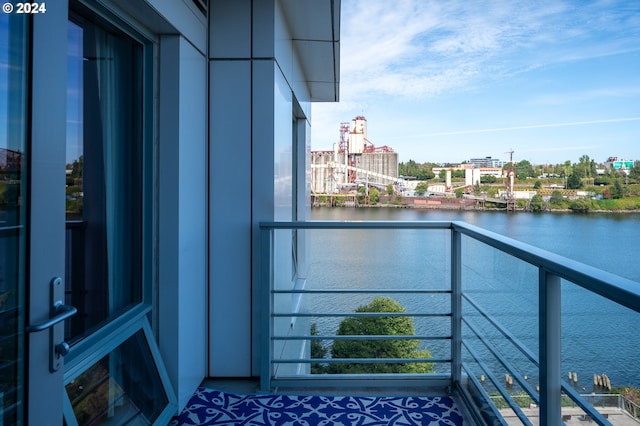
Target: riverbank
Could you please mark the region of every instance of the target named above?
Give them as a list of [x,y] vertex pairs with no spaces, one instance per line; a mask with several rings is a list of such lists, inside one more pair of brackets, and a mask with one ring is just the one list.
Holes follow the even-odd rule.
[[[585,200],[588,204],[581,203],[577,208],[568,201],[566,207],[552,207],[548,203],[540,208],[532,208],[530,200],[517,200],[509,205],[506,201],[500,204],[490,200],[470,198],[442,197],[399,197],[381,196],[377,202],[370,204],[359,202],[357,196],[353,195],[348,200],[344,197],[326,197],[326,199],[312,198],[312,207],[386,208],[405,209],[447,210],[468,211],[497,211],[520,212],[557,213],[595,213],[636,214],[640,213],[640,208],[636,202],[630,203],[619,203],[631,208],[620,208],[608,209],[596,208],[602,201]],[[610,202],[619,200],[606,200]]]

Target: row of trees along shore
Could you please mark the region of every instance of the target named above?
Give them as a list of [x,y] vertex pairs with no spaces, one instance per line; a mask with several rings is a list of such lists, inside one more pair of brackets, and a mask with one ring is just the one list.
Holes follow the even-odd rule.
[[[520,200],[521,208],[528,207],[531,211],[552,210],[568,210],[578,211],[601,210],[611,211],[640,210],[640,161],[636,161],[627,174],[625,170],[617,170],[602,163],[597,163],[587,155],[582,155],[576,164],[569,161],[559,164],[533,165],[527,160],[516,162],[514,168],[516,176],[514,190],[530,191],[534,190],[538,193],[530,201]],[[444,165],[426,162],[421,164],[409,159],[409,161],[399,163],[399,175],[414,178],[419,181],[416,187],[416,195],[424,195],[429,185],[445,181],[446,173],[443,169],[437,176],[432,170]],[[504,180],[491,176],[482,176],[480,184],[475,184],[471,192],[475,195],[485,195],[489,198],[498,197],[498,192],[504,189]],[[452,175],[453,184],[464,182],[465,170],[453,170]],[[462,197],[465,191],[462,187],[456,191],[456,197]],[[504,174],[511,169],[511,163],[506,163],[503,168]],[[576,198],[578,191],[589,195]],[[455,167],[457,164],[445,164],[444,167]],[[598,173],[599,169],[605,173]]]

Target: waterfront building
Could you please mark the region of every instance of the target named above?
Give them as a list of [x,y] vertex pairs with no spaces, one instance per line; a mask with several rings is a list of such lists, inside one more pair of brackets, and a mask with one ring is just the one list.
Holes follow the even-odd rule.
[[350,123],[344,122],[340,124],[338,143],[333,143],[333,150],[311,151],[311,191],[315,193],[330,194],[348,191],[354,189],[359,185],[371,185],[383,188],[390,184],[397,185],[398,177],[398,154],[388,145],[376,146],[367,138],[367,122],[365,116],[357,116]]
[[496,159],[490,156],[482,158],[472,158],[467,161],[468,164],[472,164],[478,168],[483,167],[498,168],[502,168],[506,164],[503,160]]

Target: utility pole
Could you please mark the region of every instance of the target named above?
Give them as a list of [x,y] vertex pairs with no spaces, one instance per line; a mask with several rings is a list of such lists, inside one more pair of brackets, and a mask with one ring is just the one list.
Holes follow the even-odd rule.
[[513,160],[513,153],[515,152],[511,147],[511,151],[504,152],[510,154],[510,163],[509,170],[506,183],[507,201],[507,211],[515,211],[515,203],[513,191],[514,191],[515,167]]

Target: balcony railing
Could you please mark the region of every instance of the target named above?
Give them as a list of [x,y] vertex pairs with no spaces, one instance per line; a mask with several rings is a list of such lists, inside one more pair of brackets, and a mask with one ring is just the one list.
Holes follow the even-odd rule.
[[[599,424],[610,424],[606,415],[593,406],[594,399],[582,396],[585,392],[577,386],[577,376],[564,380],[562,320],[570,301],[561,303],[567,292],[579,291],[629,312],[637,321],[640,310],[640,284],[567,258],[461,222],[273,222],[261,224],[261,325],[261,388],[266,391],[279,386],[315,388],[326,386],[386,386],[390,390],[413,383],[419,389],[443,388],[460,397],[478,422],[506,424],[504,411],[530,425],[533,416],[542,424],[557,424],[566,416],[567,405],[578,406],[582,416]],[[326,284],[321,269],[313,279],[296,275],[304,261],[296,251],[317,243],[317,236],[334,231],[362,233],[384,233],[384,239],[396,235],[398,240],[418,242],[412,251],[394,254],[399,258],[380,267],[394,277],[408,278],[387,281],[386,285],[371,284],[357,285],[358,279],[344,270],[343,285]],[[418,340],[431,351],[432,358],[313,358],[310,352],[311,342],[366,340]],[[324,332],[313,334],[310,329],[311,322],[373,316],[409,317],[416,321],[415,334],[355,336]],[[432,373],[352,374],[312,374],[311,365],[347,364],[399,365],[429,363],[435,367]],[[355,312],[341,307],[343,301],[364,301],[378,295],[392,296],[409,302],[406,312],[380,313]],[[407,257],[418,256],[418,262],[436,259],[439,266],[428,276],[405,277],[417,272],[405,268]],[[501,281],[507,283],[507,291],[493,285]],[[373,269],[380,259],[370,259]]]

